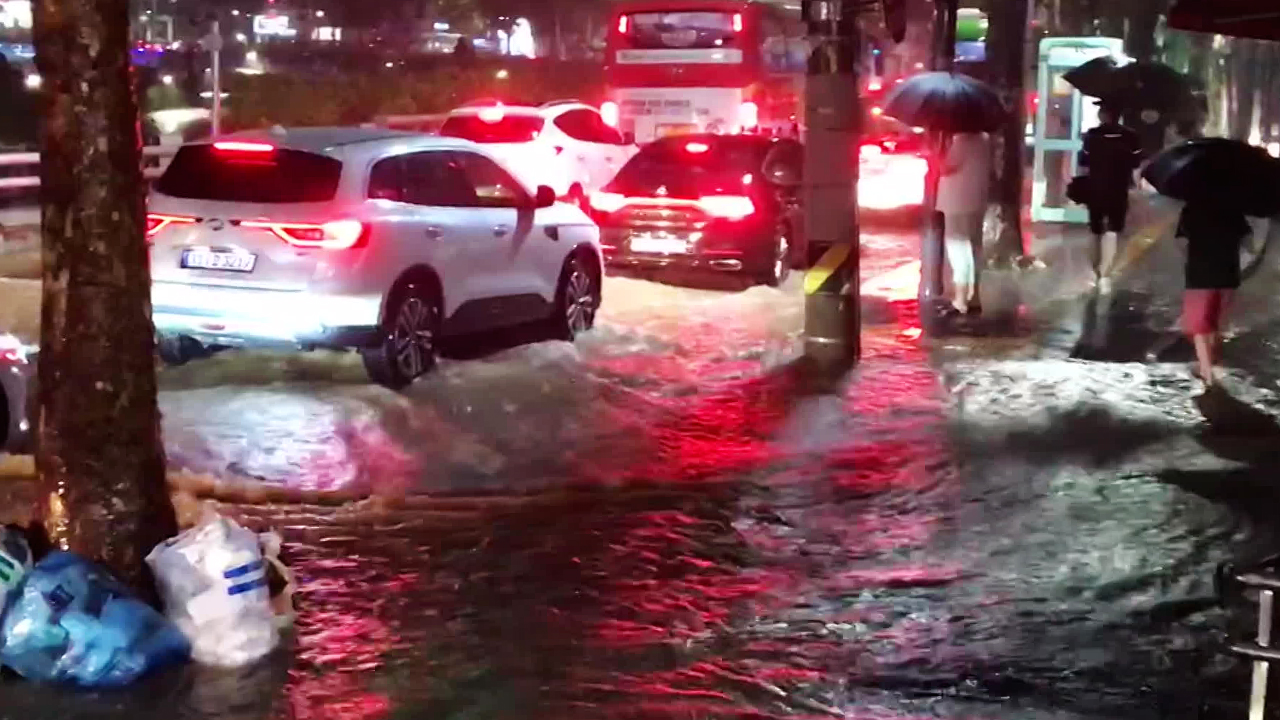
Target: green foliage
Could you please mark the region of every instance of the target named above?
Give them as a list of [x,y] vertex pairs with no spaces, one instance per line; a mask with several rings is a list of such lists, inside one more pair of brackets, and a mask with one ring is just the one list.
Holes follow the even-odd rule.
[[[381,115],[408,115],[444,113],[468,101],[484,98],[499,98],[510,104],[539,103],[562,98],[578,98],[595,104],[603,99],[603,74],[599,65],[537,61],[497,65],[487,64],[464,68],[452,64],[414,70],[399,67],[382,71],[309,76],[293,74],[235,75],[228,78],[228,129],[267,127],[272,125],[297,126],[348,125],[368,122]],[[499,70],[506,70],[507,77],[499,78]]]

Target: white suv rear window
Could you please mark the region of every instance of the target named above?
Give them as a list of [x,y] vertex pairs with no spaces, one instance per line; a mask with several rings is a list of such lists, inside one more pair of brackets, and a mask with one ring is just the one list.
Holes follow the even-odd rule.
[[277,149],[269,153],[243,153],[219,151],[211,145],[189,145],[181,148],[156,184],[156,191],[167,196],[188,199],[271,204],[325,202],[333,199],[337,191],[342,169],[342,161],[326,156],[291,149]]
[[522,143],[534,141],[544,128],[545,120],[540,117],[528,115],[507,115],[499,119],[485,118],[479,115],[457,115],[447,119],[441,129],[441,135],[464,139],[479,143]]

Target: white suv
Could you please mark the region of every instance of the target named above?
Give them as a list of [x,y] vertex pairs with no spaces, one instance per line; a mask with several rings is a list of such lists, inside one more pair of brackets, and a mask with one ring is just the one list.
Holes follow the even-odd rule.
[[501,159],[527,184],[550,186],[558,196],[576,202],[585,209],[587,197],[610,181],[636,151],[634,144],[627,141],[619,131],[607,124],[598,110],[576,101],[558,101],[538,107],[505,105],[487,102],[454,110],[441,126],[441,135],[466,139],[483,145]]
[[359,349],[373,381],[398,389],[433,367],[438,338],[545,320],[567,340],[592,327],[599,304],[602,271],[598,229],[577,206],[557,203],[550,187],[531,188],[514,178],[483,149],[467,141],[364,128],[280,129],[240,134],[181,148],[149,196],[148,233],[151,249],[153,315],[165,360],[182,362],[208,346],[276,345]]

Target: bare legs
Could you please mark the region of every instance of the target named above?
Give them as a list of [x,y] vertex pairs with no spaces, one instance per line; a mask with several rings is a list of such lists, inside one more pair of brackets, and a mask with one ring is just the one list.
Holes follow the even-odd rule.
[[1215,333],[1197,334],[1192,337],[1197,360],[1197,374],[1203,381],[1207,388],[1216,385],[1215,365],[1220,353],[1221,343],[1220,337]]
[[1110,273],[1116,257],[1118,245],[1118,234],[1114,232],[1107,232],[1100,235],[1094,235],[1093,267],[1095,275],[1095,281],[1099,291],[1105,294],[1110,291],[1111,282]]

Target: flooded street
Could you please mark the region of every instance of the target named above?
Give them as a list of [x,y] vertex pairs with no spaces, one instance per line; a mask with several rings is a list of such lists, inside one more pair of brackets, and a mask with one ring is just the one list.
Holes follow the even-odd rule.
[[[232,674],[190,666],[121,693],[86,695],[11,682],[0,685],[0,717],[381,719],[386,718],[925,718],[1195,718],[1214,703],[1244,700],[1241,668],[1222,653],[1228,619],[1215,603],[1211,578],[1217,561],[1275,547],[1277,523],[1242,488],[1260,482],[1258,441],[1229,452],[1207,440],[1185,363],[1074,360],[1071,345],[1027,354],[968,352],[922,340],[909,305],[881,300],[865,335],[864,362],[838,394],[810,394],[795,366],[804,309],[799,276],[782,289],[691,286],[617,277],[605,281],[605,308],[596,331],[577,343],[535,342],[505,348],[467,343],[451,350],[438,371],[401,395],[368,385],[355,355],[283,355],[230,352],[160,374],[166,439],[172,465],[299,490],[345,490],[373,498],[347,506],[227,504],[224,509],[258,528],[279,528],[299,580],[299,625],[291,646],[260,667]],[[892,289],[906,275],[911,239],[889,234],[868,237],[863,272],[869,286]],[[1233,394],[1267,413],[1280,411],[1274,383],[1237,368],[1228,378]]]

